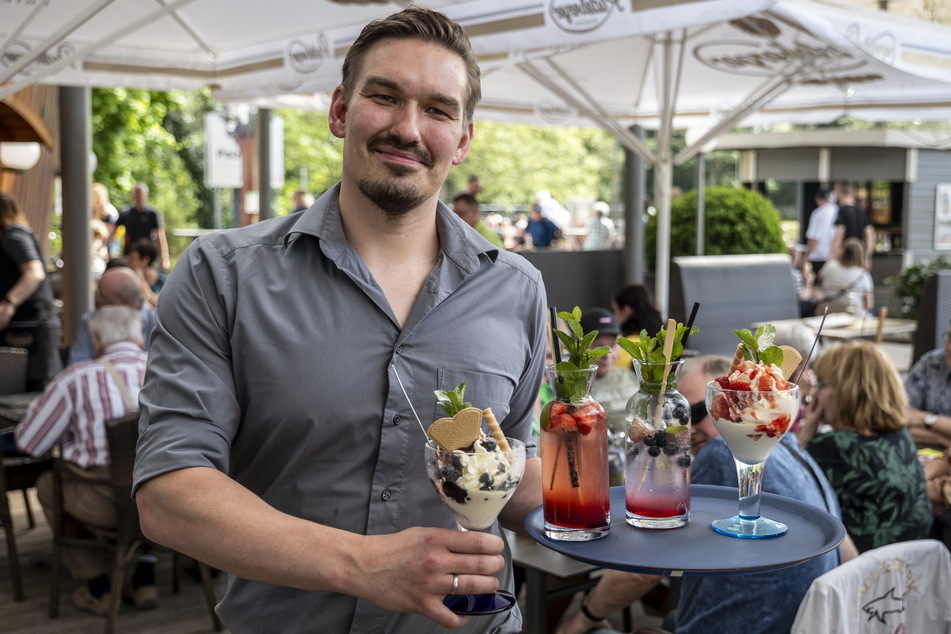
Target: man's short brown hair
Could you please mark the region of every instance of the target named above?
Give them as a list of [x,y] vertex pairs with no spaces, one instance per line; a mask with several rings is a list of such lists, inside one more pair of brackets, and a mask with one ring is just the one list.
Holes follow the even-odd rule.
[[464,62],[467,70],[467,90],[465,107],[466,123],[472,120],[475,108],[481,97],[481,73],[467,34],[460,25],[441,13],[421,7],[413,6],[383,19],[369,22],[345,55],[342,72],[342,82],[345,100],[349,101],[354,87],[353,83],[360,72],[365,55],[375,44],[385,39],[416,39],[439,45],[459,55]]

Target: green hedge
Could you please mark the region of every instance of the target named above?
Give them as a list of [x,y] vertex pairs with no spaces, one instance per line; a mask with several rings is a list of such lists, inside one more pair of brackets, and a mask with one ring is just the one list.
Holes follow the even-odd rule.
[[[760,194],[749,190],[729,187],[707,187],[705,191],[705,218],[704,255],[721,255],[767,253],[785,253],[786,249],[781,230],[779,213],[771,203]],[[672,257],[696,254],[696,223],[697,201],[696,191],[691,191],[675,199],[672,204],[670,249]],[[656,258],[656,234],[657,220],[655,216],[650,216],[645,229],[645,242],[647,266],[652,268]]]

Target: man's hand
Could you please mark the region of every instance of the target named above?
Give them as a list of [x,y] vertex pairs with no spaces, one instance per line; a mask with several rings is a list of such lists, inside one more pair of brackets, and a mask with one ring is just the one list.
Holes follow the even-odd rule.
[[366,548],[357,554],[352,577],[354,586],[348,593],[369,600],[387,610],[423,614],[445,628],[456,628],[464,626],[468,618],[453,613],[442,603],[443,599],[452,590],[453,574],[459,575],[456,594],[475,594],[490,593],[498,590],[498,581],[493,575],[504,567],[502,538],[492,534],[417,527],[392,535],[366,537]]

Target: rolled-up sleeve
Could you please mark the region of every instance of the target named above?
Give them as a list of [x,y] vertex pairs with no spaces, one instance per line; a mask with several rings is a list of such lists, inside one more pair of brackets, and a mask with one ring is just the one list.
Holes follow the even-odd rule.
[[164,289],[157,310],[157,325],[153,333],[145,382],[140,398],[140,433],[134,476],[135,489],[145,481],[167,472],[188,467],[211,467],[228,472],[231,442],[240,424],[241,414],[232,372],[229,333],[233,325],[233,290],[222,256],[210,241],[198,240],[189,247],[179,262]]

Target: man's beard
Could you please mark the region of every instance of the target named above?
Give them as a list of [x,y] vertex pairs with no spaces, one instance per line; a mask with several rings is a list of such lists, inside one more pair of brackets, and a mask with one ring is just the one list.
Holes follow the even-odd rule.
[[[411,167],[395,164],[387,164],[386,167],[390,173],[391,178],[374,180],[365,179],[358,182],[358,187],[362,194],[377,206],[391,219],[401,218],[424,202],[429,197],[405,177],[415,171]],[[397,150],[414,154],[425,168],[431,168],[433,163],[431,155],[414,143],[406,144],[389,135],[379,135],[368,142],[367,147],[370,152],[381,146],[391,147]]]
[[391,219],[397,219],[402,217],[425,201],[428,196],[422,192],[414,185],[399,178],[389,180],[362,180],[358,184],[361,193],[365,196],[379,208]]

